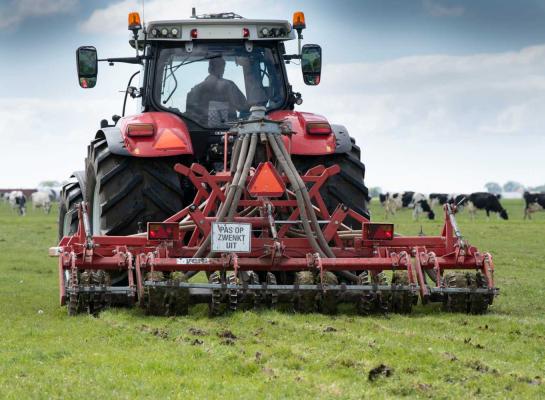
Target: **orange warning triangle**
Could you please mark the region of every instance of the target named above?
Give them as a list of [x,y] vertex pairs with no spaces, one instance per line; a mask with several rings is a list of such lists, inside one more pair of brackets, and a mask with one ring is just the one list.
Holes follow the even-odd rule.
[[261,196],[262,197],[278,197],[283,195],[285,191],[285,186],[283,181],[279,174],[272,163],[268,161],[264,163],[260,163],[247,188],[250,194],[255,197]]
[[187,147],[185,142],[170,130],[166,128],[163,132],[157,141],[155,143],[153,148],[161,150],[177,148],[178,149],[184,149]]

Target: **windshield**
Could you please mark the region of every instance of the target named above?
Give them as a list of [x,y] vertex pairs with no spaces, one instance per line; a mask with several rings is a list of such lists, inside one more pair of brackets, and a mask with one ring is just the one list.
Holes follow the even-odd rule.
[[207,128],[225,128],[232,122],[239,118],[246,118],[251,106],[265,106],[268,110],[280,108],[285,102],[286,94],[282,66],[275,47],[255,46],[249,53],[243,43],[195,43],[191,52],[187,52],[185,48],[164,48],[160,50],[155,86],[155,99],[163,107],[175,111]]

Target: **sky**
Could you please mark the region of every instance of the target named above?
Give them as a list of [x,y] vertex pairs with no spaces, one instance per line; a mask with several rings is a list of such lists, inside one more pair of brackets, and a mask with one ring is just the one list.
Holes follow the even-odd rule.
[[[144,20],[188,18],[194,5],[199,13],[231,11],[248,18],[290,19],[295,10],[305,11],[307,28],[304,32],[304,43],[317,43],[323,47],[323,71],[320,85],[313,87],[303,85],[300,70],[294,64],[288,67],[291,84],[302,94],[304,102],[297,110],[323,114],[331,122],[345,125],[362,149],[362,160],[367,166],[366,185],[380,187],[385,191],[413,190],[423,192],[466,192],[482,190],[486,182],[515,180],[529,186],[545,184],[545,0],[465,0],[350,0],[346,1],[246,0],[145,0]],[[74,171],[83,169],[87,146],[98,128],[100,120],[121,113],[123,90],[134,66],[100,64],[97,88],[82,91],[76,82],[75,51],[79,45],[96,45],[100,57],[133,55],[134,50],[128,46],[127,15],[129,11],[142,11],[142,0],[0,0],[0,187],[34,187],[43,180],[64,180]],[[294,40],[286,47],[293,52],[297,47]]]

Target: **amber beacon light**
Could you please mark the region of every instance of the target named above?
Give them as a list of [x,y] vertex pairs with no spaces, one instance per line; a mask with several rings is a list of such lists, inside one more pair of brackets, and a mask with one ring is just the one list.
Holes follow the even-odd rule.
[[128,29],[130,30],[141,29],[141,21],[140,16],[138,12],[130,12],[128,16]]
[[299,30],[304,29],[306,28],[305,17],[303,12],[301,11],[296,11],[298,12],[294,12],[292,24],[294,29]]

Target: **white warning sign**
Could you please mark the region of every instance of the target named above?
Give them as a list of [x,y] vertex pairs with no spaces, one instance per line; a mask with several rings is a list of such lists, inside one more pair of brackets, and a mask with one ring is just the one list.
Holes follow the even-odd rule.
[[213,252],[249,253],[251,250],[251,223],[246,223],[213,222],[212,225],[212,233],[211,246]]

